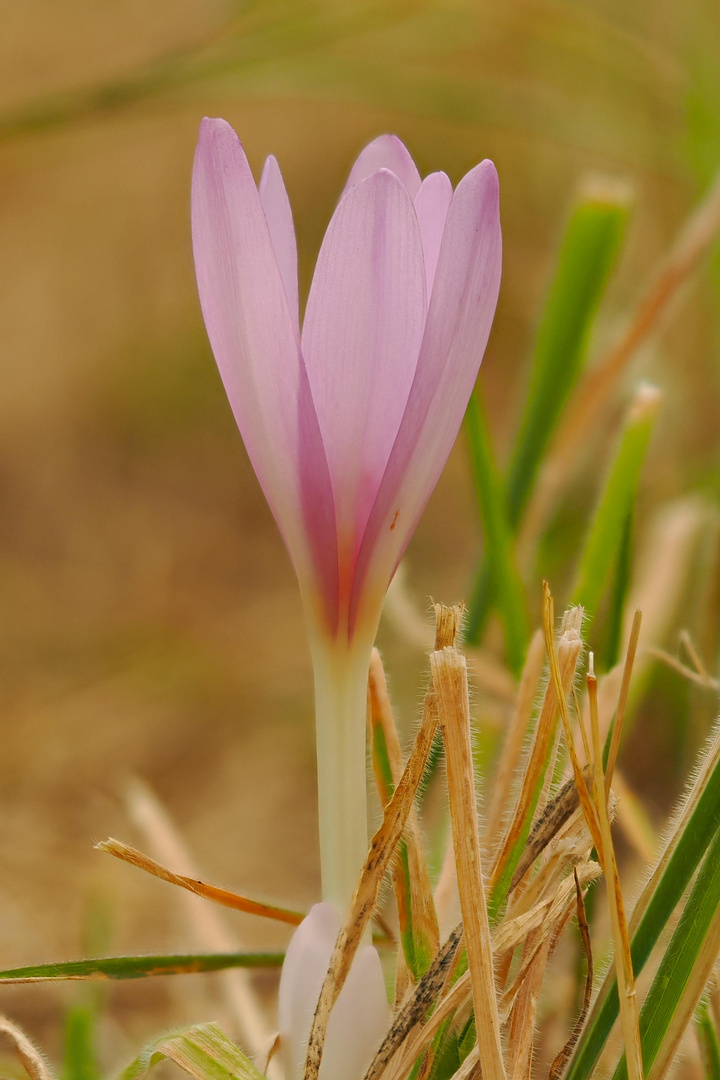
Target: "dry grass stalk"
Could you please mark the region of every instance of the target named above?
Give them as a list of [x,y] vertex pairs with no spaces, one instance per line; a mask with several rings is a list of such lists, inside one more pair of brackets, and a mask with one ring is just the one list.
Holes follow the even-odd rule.
[[332,1009],[343,986],[353,960],[373,913],[385,874],[395,853],[395,849],[406,827],[416,794],[428,761],[438,723],[438,707],[432,684],[426,695],[422,719],[415,742],[401,778],[390,801],[385,809],[382,823],[372,838],[369,851],[350,905],[350,914],[337,939],[315,1013],[311,1030],[304,1076],[305,1080],[316,1080],[319,1072],[327,1027]]
[[564,698],[569,691],[573,681],[582,646],[580,631],[583,609],[577,608],[567,613],[557,647],[560,667],[560,688],[550,680],[545,692],[527,764],[524,770],[520,792],[517,798],[511,819],[493,865],[489,883],[492,891],[501,877],[507,861],[521,836],[530,811],[540,777],[550,754],[556,726],[560,697]]
[[531,639],[516,698],[515,705],[505,738],[499,762],[495,771],[495,778],[484,833],[490,846],[498,836],[502,820],[510,798],[512,783],[518,768],[526,735],[531,723],[532,712],[538,689],[544,661],[544,643],[541,630],[537,630]]
[[592,993],[594,974],[592,947],[582,891],[576,870],[574,870],[574,877],[576,888],[577,910],[577,917],[587,964],[586,978],[582,1008],[569,1039],[563,1048],[553,1061],[549,1073],[549,1080],[559,1080],[582,1031],[589,1008]]
[[0,1016],[0,1032],[9,1038],[22,1065],[31,1080],[53,1080],[52,1075],[41,1054],[22,1030],[5,1017]]
[[397,1014],[388,1033],[384,1039],[366,1073],[363,1080],[378,1080],[414,1026],[420,1023],[444,986],[448,974],[453,968],[463,936],[462,926],[456,928],[439,951],[433,963],[417,985],[411,997]]
[[698,266],[720,229],[720,174],[704,199],[691,215],[667,255],[650,281],[631,315],[621,336],[608,353],[587,372],[576,389],[554,437],[528,509],[522,540],[523,549],[530,549],[578,459],[578,451],[614,389],[620,376],[640,347],[657,327],[671,301]]
[[446,648],[431,655],[431,666],[445,748],[447,778],[455,857],[469,968],[471,980],[480,1060],[484,1080],[505,1080],[505,1075],[494,978],[493,957],[482,870],[471,741],[467,673],[465,659],[454,649]]
[[[510,884],[510,891],[514,890],[525,874],[542,852],[555,837],[579,807],[579,797],[574,777],[571,777],[554,797],[547,804],[540,815],[535,819],[524,850]],[[589,766],[584,766],[585,779],[590,779]]]
[[623,729],[633,667],[638,645],[642,619],[642,614],[640,610],[636,610],[634,614],[627,648],[619,699],[613,729],[605,774],[605,794],[609,793],[619,750]]
[[228,890],[207,884],[192,878],[174,873],[158,862],[133,847],[111,837],[107,841],[96,843],[95,849],[105,852],[146,872],[164,881],[181,887],[203,898],[232,909],[297,926],[304,919],[304,914],[253,900]]
[[[720,723],[717,723],[704,749],[700,752],[694,777],[670,822],[667,827],[662,850],[653,869],[635,902],[629,922],[629,934],[633,934],[637,928],[664,873],[682,835],[699,801],[706,789],[709,778],[720,760]],[[594,1020],[607,997],[610,988],[614,981],[614,971],[611,966],[607,972],[590,1011],[589,1022]]]
[[[413,936],[427,948],[429,961],[436,954],[440,944],[438,922],[433,899],[431,883],[421,837],[417,813],[413,805],[404,832],[410,893],[409,899],[398,867],[394,868],[393,881],[401,932],[412,926]],[[376,783],[383,807],[388,804],[401,777],[404,763],[401,746],[394,720],[382,661],[378,652],[375,648],[372,653],[369,672],[369,715],[372,729],[380,728],[386,749],[392,776],[392,789],[387,786],[385,777],[374,754],[373,761]],[[442,633],[447,633],[449,628],[445,626]]]
[[562,676],[554,638],[554,604],[548,584],[543,582],[543,627],[551,674],[551,681],[554,685],[563,725],[579,798],[595,846],[599,852],[602,846],[602,841],[595,811],[589,793],[585,776],[578,759],[567,707],[567,703],[563,689]]
[[523,962],[524,978],[517,991],[510,1015],[507,1038],[508,1052],[508,1074],[511,1080],[528,1080],[531,1074],[534,1045],[537,1006],[552,943],[551,937],[542,938],[536,931],[528,937],[523,952]]
[[707,674],[693,669],[684,664],[676,657],[662,649],[650,646],[645,650],[647,654],[660,661],[686,679],[703,688],[716,694],[720,688],[720,682]]
[[590,708],[592,742],[593,746],[596,801],[602,844],[598,851],[606,878],[612,931],[615,948],[615,964],[617,976],[621,1019],[628,1069],[628,1080],[643,1080],[642,1050],[639,1027],[639,1020],[629,937],[611,831],[606,799],[606,786],[603,774],[602,755],[597,704],[597,683],[595,678],[590,653],[590,666],[587,679]]

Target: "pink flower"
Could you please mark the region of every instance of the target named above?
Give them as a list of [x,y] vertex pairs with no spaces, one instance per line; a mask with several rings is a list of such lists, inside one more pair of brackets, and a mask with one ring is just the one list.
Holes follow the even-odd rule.
[[313,656],[316,694],[320,836],[324,896],[345,910],[366,851],[365,790],[365,699],[369,658],[386,590],[454,443],[488,339],[499,290],[501,255],[497,173],[488,160],[470,170],[454,191],[444,172],[421,178],[405,146],[395,137],[383,136],[368,145],[356,162],[321,247],[301,331],[298,306],[297,253],[291,210],[277,162],[270,156],[257,187],[240,142],[226,121],[206,119],[202,122],[193,175],[192,204],[193,245],[201,304],[211,345],[248,454],[288,548],[301,587]]
[[[295,932],[288,948],[281,975],[279,998],[280,1049],[286,1080],[302,1080],[312,1021],[340,926],[340,918],[331,904],[323,903],[314,906]],[[361,1080],[389,1026],[391,1017],[379,957],[374,947],[368,944],[358,952],[331,1015],[325,1040],[319,1080]]]
[[229,400],[255,470],[291,555],[306,603],[330,635],[352,638],[360,626],[375,629],[384,594],[453,445],[488,339],[499,289],[501,254],[497,175],[492,163],[486,160],[469,172],[454,191],[445,173],[432,173],[423,182],[407,150],[396,137],[382,136],[369,145],[356,161],[321,248],[301,330],[299,323],[296,243],[290,206],[276,159],[269,157],[257,188],[237,135],[224,120],[202,121],[193,177],[193,241],[200,297],[208,333]]

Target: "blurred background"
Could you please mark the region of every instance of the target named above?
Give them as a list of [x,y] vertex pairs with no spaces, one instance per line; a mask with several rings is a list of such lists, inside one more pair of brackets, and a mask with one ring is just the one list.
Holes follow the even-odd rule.
[[[443,168],[455,182],[482,157],[493,157],[500,173],[505,251],[501,304],[480,376],[499,462],[504,463],[517,426],[534,335],[574,193],[590,173],[630,183],[635,201],[626,243],[594,328],[590,361],[613,341],[645,283],[720,167],[720,8],[709,0],[293,0],[26,0],[4,7],[0,43],[0,586],[0,968],[100,953],[190,951],[197,943],[174,890],[91,850],[107,834],[149,847],[128,814],[125,792],[134,775],[145,780],[168,809],[208,880],[302,909],[318,897],[311,675],[295,579],[230,414],[201,323],[190,249],[189,190],[196,133],[202,115],[222,115],[236,127],[257,175],[270,151],[280,160],[294,211],[304,296],[327,221],[355,155],[373,136],[389,130],[405,140],[423,173]],[[711,254],[672,304],[617,391],[621,408],[641,375],[661,385],[665,399],[640,486],[637,528],[639,545],[674,528],[683,544],[675,595],[658,645],[673,651],[684,627],[712,672],[717,653],[717,500],[720,493],[720,262]],[[716,711],[715,695],[659,667],[652,670],[625,768],[655,827],[661,825]],[[406,556],[403,600],[424,618],[430,597],[450,603],[468,596],[483,542],[465,441],[461,438]],[[157,1028],[214,1016],[217,985],[209,976],[112,986],[105,1055],[121,1061]],[[536,619],[541,573],[550,575],[560,603],[567,601],[578,513],[592,506],[617,429],[611,419],[586,433],[579,470],[552,523],[545,564],[526,579]],[[400,723],[410,731],[425,680],[422,648],[388,619],[380,635]],[[62,1015],[76,991],[38,986],[3,990],[1,1006],[52,1052],[58,1052]],[[239,915],[230,918],[243,945],[281,947],[285,930]],[[501,725],[503,706],[477,692],[478,720]],[[501,659],[503,643],[491,624],[484,648]],[[107,928],[87,944],[100,910]]]

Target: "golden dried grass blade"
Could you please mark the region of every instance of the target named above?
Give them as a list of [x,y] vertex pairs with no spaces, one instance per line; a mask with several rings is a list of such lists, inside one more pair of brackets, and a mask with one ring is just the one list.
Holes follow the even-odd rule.
[[586,978],[582,1008],[569,1039],[563,1048],[553,1061],[549,1073],[549,1080],[559,1080],[581,1033],[589,1008],[592,993],[594,970],[591,940],[582,891],[576,870],[574,870],[574,877],[576,890],[577,912],[577,917],[587,964]]
[[[401,933],[411,935],[418,968],[425,970],[437,952],[440,943],[438,922],[427,863],[422,845],[417,813],[413,805],[409,815],[403,838],[406,852],[406,867],[396,864],[393,874],[393,881]],[[382,660],[377,649],[373,649],[369,672],[369,685],[370,719],[373,732],[373,746],[377,728],[381,734],[391,772],[390,787],[376,755],[372,754],[376,782],[383,807],[387,805],[401,777],[403,768],[403,754],[392,711]],[[447,633],[449,628],[445,625],[442,632]],[[458,629],[455,625],[453,639]]]
[[53,1080],[52,1075],[43,1057],[22,1030],[5,1017],[0,1016],[0,1032],[9,1038],[24,1069],[32,1080]]
[[554,638],[554,605],[548,582],[543,582],[543,628],[550,667],[551,679],[554,686],[563,725],[579,798],[595,846],[599,852],[603,846],[596,814],[591,801],[585,776],[578,760],[568,713],[567,704],[563,690],[562,678]]
[[579,632],[581,609],[574,609],[579,614],[577,619],[569,618],[566,622],[566,628],[561,635],[558,647],[561,660],[560,687],[551,681],[547,686],[537,723],[532,746],[522,780],[521,789],[515,804],[513,815],[495,859],[489,878],[489,887],[492,892],[500,880],[510,857],[521,837],[531,811],[542,772],[546,765],[554,737],[559,705],[558,694],[564,702],[564,696],[571,687],[582,645]]
[[597,681],[593,673],[591,653],[587,679],[591,724],[598,819],[602,838],[602,849],[598,848],[607,884],[608,900],[615,951],[615,965],[617,974],[621,1019],[628,1069],[628,1080],[643,1080],[642,1050],[630,942],[610,826],[602,764],[602,751],[597,703]]
[[96,844],[95,849],[100,850],[151,874],[160,879],[183,888],[203,898],[232,909],[272,919],[296,926],[301,922],[304,914],[253,900],[231,891],[204,883],[198,880],[174,873],[153,859],[133,847],[112,838],[105,841]]
[[[535,820],[527,841],[525,849],[521,857],[510,884],[511,891],[515,888],[527,871],[542,852],[567,822],[579,806],[579,796],[574,777],[571,777],[556,795],[551,799],[542,812]],[[585,766],[583,770],[586,780],[590,780],[590,766]]]
[[636,610],[634,614],[627,648],[619,699],[614,722],[605,775],[605,792],[609,793],[619,750],[623,729],[633,667],[638,645],[642,619],[642,614],[640,610]]
[[532,712],[541,676],[545,653],[542,633],[538,628],[531,640],[517,693],[515,704],[497,768],[485,830],[489,847],[498,836],[505,811],[510,798],[512,784],[518,768],[526,735],[532,719]]
[[[455,929],[441,948],[431,966],[417,985],[411,997],[395,1017],[391,1027],[367,1070],[363,1080],[377,1080],[381,1075],[413,1027],[420,1023],[440,993],[449,973],[453,968],[463,936],[462,925]],[[406,1055],[404,1053],[400,1063],[404,1064]],[[393,1071],[402,1073],[402,1067]]]
[[453,839],[469,969],[471,978],[480,1061],[484,1080],[506,1080],[502,1049],[494,978],[493,957],[482,869],[471,740],[466,661],[455,649],[446,648],[432,654],[430,661],[445,749],[447,778]]
[[537,1007],[543,979],[550,952],[552,942],[550,937],[543,938],[536,932],[527,939],[524,951],[524,958],[530,958],[524,967],[525,975],[514,1002],[510,1019],[508,1037],[508,1073],[512,1080],[528,1080],[531,1073],[534,1045]]
[[311,1030],[303,1080],[317,1080],[321,1062],[326,1031],[331,1012],[344,983],[364,932],[371,918],[383,880],[404,830],[420,783],[427,764],[438,724],[438,711],[435,693],[432,684],[426,695],[422,719],[415,742],[399,783],[384,812],[383,821],[371,840],[371,845],[350,905],[350,914],[337,939],[315,1013]]

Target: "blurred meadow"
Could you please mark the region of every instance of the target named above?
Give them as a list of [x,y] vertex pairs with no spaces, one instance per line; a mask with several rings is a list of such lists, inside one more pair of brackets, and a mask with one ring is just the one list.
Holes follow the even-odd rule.
[[[301,909],[318,898],[311,672],[295,578],[232,419],[202,326],[190,252],[189,177],[200,117],[225,116],[240,134],[257,177],[268,152],[276,155],[286,178],[299,240],[301,295],[306,295],[322,235],[355,154],[376,134],[395,131],[406,143],[423,173],[443,168],[455,183],[476,161],[490,156],[500,171],[505,270],[498,313],[479,379],[497,464],[505,469],[517,433],[536,333],[573,201],[588,179],[633,201],[624,242],[592,327],[586,363],[605,355],[720,166],[720,8],[704,0],[319,0],[62,0],[5,5],[0,45],[0,568],[2,727],[0,762],[0,952],[3,968],[100,952],[188,952],[198,944],[183,903],[170,888],[91,850],[107,834],[150,847],[125,798],[134,776],[147,782],[173,817],[207,879]],[[687,662],[680,635],[686,629],[710,676],[717,672],[720,587],[720,256],[711,243],[697,270],[683,282],[572,449],[563,489],[546,514],[532,558],[520,558],[532,626],[538,622],[542,576],[552,582],[558,609],[573,596],[578,553],[637,383],[646,378],[662,390],[662,404],[640,479],[628,576],[656,632],[651,644]],[[400,632],[396,610],[406,603],[425,618],[430,600],[469,600],[484,544],[466,438],[462,435],[412,542],[380,638],[399,722],[411,731],[426,676],[419,636]],[[716,687],[694,683],[648,656],[621,763],[625,779],[643,803],[652,846],[717,711]],[[118,1061],[158,1028],[216,1015],[220,993],[214,976],[112,986],[103,1055]],[[62,1012],[78,999],[74,988],[4,987],[1,1005],[50,1051],[59,1052]],[[479,681],[473,697],[485,761],[507,716],[507,701]],[[283,947],[287,929],[233,914],[238,940],[248,947]],[[485,629],[482,656],[503,684],[504,638],[495,615]]]

